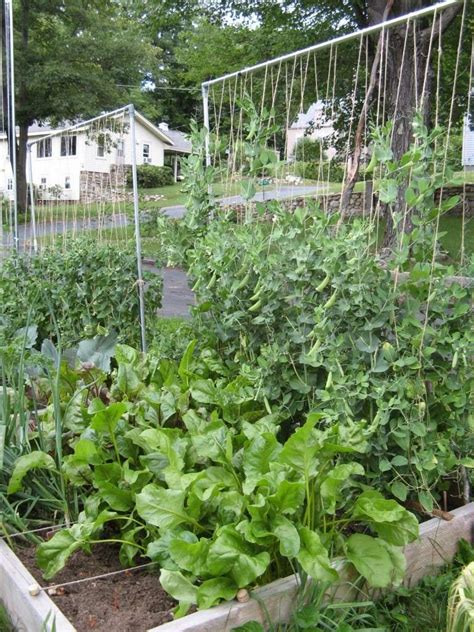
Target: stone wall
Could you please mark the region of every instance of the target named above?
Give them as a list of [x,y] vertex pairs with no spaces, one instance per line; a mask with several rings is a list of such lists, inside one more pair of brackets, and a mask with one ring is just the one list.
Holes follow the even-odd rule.
[[98,201],[111,202],[124,198],[127,176],[130,167],[126,165],[112,165],[109,172],[81,171],[80,176],[80,201],[86,203],[94,202]]
[[[279,204],[291,212],[300,207],[303,207],[317,200],[326,212],[332,213],[340,210],[340,194],[315,194],[317,195],[280,200]],[[449,215],[460,216],[464,213],[466,217],[474,217],[474,184],[469,184],[464,186],[449,187],[443,190],[442,196],[444,200],[456,195],[460,195],[460,202],[449,213]],[[346,212],[346,216],[360,216],[365,214],[369,215],[371,211],[377,207],[377,199],[376,195],[371,195],[368,191],[363,193],[353,193],[348,210]],[[240,222],[245,218],[246,206],[243,202],[222,207],[226,211],[236,213],[236,221]],[[271,201],[260,203],[269,208],[266,215],[271,214]],[[440,190],[434,198],[439,202]],[[251,209],[255,211],[256,204],[251,203]]]

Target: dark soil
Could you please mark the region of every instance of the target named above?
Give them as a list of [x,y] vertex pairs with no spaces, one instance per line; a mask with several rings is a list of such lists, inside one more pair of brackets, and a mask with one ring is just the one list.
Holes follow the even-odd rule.
[[[73,624],[79,632],[142,632],[173,619],[171,610],[176,604],[160,586],[158,574],[147,569],[125,572],[124,573],[106,578],[80,583],[57,590],[64,594],[51,595],[52,599]],[[41,586],[51,585],[94,576],[121,569],[117,548],[109,545],[95,546],[91,556],[79,551],[69,560],[66,568],[55,576],[53,581],[46,583],[36,565],[35,556],[35,548],[18,548],[15,552]]]

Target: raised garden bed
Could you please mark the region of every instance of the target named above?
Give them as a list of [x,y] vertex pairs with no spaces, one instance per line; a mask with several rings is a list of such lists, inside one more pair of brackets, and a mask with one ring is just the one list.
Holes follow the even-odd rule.
[[[295,576],[284,578],[257,589],[254,597],[245,603],[227,602],[213,608],[196,612],[178,620],[165,622],[169,618],[173,602],[161,590],[156,575],[142,572],[138,575],[131,572],[101,580],[76,585],[73,592],[50,597],[43,591],[37,596],[30,596],[29,589],[37,582],[43,585],[39,571],[33,571],[34,577],[5,543],[0,540],[0,602],[4,603],[14,625],[29,632],[61,632],[114,630],[114,632],[148,630],[154,632],[225,632],[252,620],[265,621],[265,615],[260,604],[264,603],[269,616],[275,621],[285,621],[294,604],[299,582]],[[451,512],[454,517],[450,522],[435,518],[420,525],[420,539],[406,547],[407,573],[405,581],[406,585],[414,585],[424,576],[435,573],[437,569],[454,558],[458,541],[462,538],[474,543],[474,502]],[[117,559],[112,560],[105,547],[98,547],[94,556],[78,556],[54,583],[91,576],[117,569]],[[32,566],[31,550],[21,553],[27,566]],[[342,583],[338,588],[339,594],[347,594],[353,587]],[[75,625],[65,615],[74,617]],[[144,627],[137,627],[140,621]]]

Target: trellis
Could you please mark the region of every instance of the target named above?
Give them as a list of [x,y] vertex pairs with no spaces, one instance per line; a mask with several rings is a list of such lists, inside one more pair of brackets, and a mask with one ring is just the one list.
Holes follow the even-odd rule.
[[[446,128],[445,163],[454,124],[454,102],[460,71],[459,64],[462,46],[473,46],[465,37],[465,19],[467,4],[464,0],[445,0],[434,5],[380,23],[207,81],[202,84],[204,125],[208,131],[206,139],[206,162],[216,166],[221,175],[219,195],[229,199],[227,203],[233,203],[243,174],[241,166],[245,159],[245,141],[248,130],[248,116],[242,108],[242,98],[248,96],[261,116],[261,127],[277,125],[282,130],[266,140],[267,144],[280,158],[281,174],[277,174],[268,167],[269,178],[262,177],[262,191],[251,201],[246,200],[244,205],[276,195],[283,189],[289,205],[308,190],[287,184],[298,179],[288,177],[292,172],[292,159],[289,142],[292,124],[299,114],[304,114],[312,103],[320,104],[321,116],[312,124],[312,130],[322,132],[324,127],[341,119],[345,121],[345,135],[334,133],[330,139],[342,146],[338,148],[338,161],[345,172],[339,188],[331,182],[336,160],[328,160],[324,141],[320,145],[320,157],[311,187],[311,196],[319,196],[322,206],[334,208],[334,196],[342,189],[345,193],[339,196],[338,211],[345,211],[356,159],[363,165],[370,152],[370,126],[382,126],[389,119],[403,113],[400,90],[402,73],[411,73],[416,87],[416,102],[418,109],[423,109],[430,86],[434,101],[433,124],[440,123],[441,64],[445,38],[442,27],[447,11],[459,5],[461,16],[450,102]],[[424,32],[429,31],[428,57],[435,71],[431,77],[430,65],[408,67],[405,54],[409,46],[417,53],[417,38],[423,22]],[[397,86],[388,86],[389,70],[389,46],[396,29],[403,28],[402,57]],[[363,174],[362,180],[365,193],[362,213],[378,227],[381,215],[380,205],[371,194],[372,179]],[[461,260],[465,249],[466,200],[464,195],[462,214]],[[472,76],[467,97],[467,110],[471,106]],[[391,113],[388,104],[389,93],[394,103]]]

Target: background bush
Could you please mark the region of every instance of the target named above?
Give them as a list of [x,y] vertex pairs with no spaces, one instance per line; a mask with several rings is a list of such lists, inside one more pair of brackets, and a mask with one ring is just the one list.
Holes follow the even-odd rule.
[[324,162],[314,161],[308,162],[296,161],[293,165],[294,174],[304,179],[321,180],[333,182],[342,182],[344,177],[344,165],[333,160]]
[[[167,166],[158,166],[146,164],[137,166],[137,175],[139,188],[157,188],[174,184],[174,177],[172,169]],[[132,185],[132,175],[130,171],[127,177],[127,184],[130,188]]]
[[297,141],[294,152],[295,161],[312,162],[319,162],[325,155],[325,151],[321,142],[317,140],[307,137],[303,137]]
[[[4,335],[11,336],[20,328],[31,325],[38,326],[38,339],[56,338],[58,329],[63,343],[70,344],[93,335],[101,328],[118,332],[120,340],[135,344],[139,344],[139,305],[136,278],[136,258],[132,248],[128,249],[114,245],[99,244],[89,238],[71,241],[64,252],[50,248],[35,256],[21,254],[3,261],[0,270],[0,300],[2,304],[0,322]],[[147,279],[146,303],[147,317],[151,318],[161,305],[162,291],[162,278],[150,274]]]

